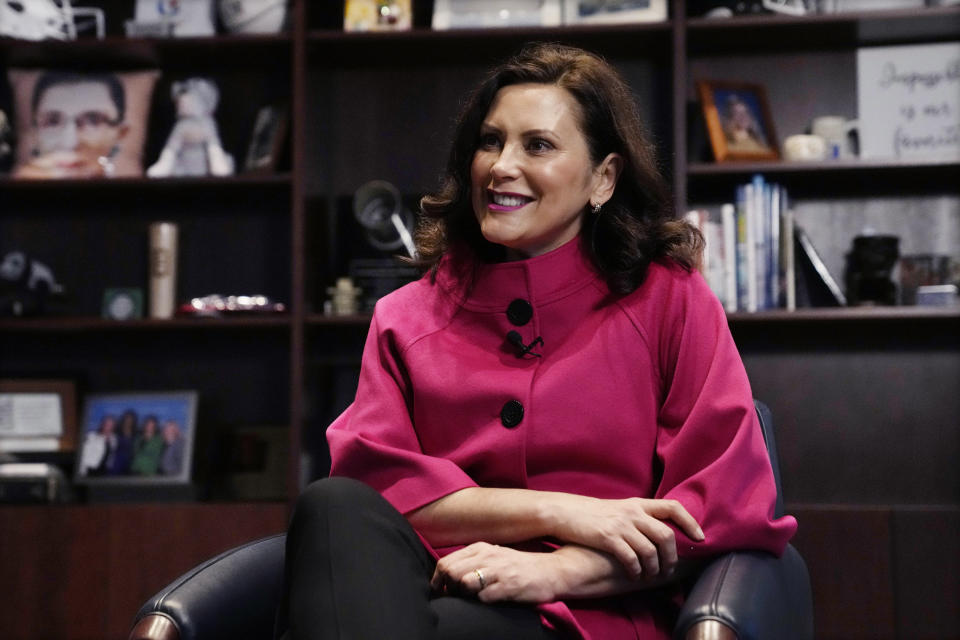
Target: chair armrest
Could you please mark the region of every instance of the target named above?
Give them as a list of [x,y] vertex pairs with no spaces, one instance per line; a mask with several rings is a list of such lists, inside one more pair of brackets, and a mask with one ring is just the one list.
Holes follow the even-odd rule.
[[147,601],[136,614],[129,640],[215,640],[231,638],[272,638],[276,614],[282,590],[286,535],[280,534],[242,545],[210,559],[179,577]]
[[[724,637],[716,635],[719,623],[734,633],[730,637],[740,640],[763,640],[773,638],[780,640],[809,640],[813,638],[812,594],[806,564],[794,547],[788,545],[781,557],[758,551],[739,551],[726,554],[713,561],[700,575],[683,606],[674,633],[674,640],[692,640],[703,637]],[[703,625],[705,630],[713,626],[712,636],[703,636],[697,625]]]

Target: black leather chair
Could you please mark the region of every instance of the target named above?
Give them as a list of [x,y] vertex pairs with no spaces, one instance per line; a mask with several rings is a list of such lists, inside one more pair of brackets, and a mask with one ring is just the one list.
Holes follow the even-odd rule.
[[[285,534],[280,534],[252,542],[226,552],[194,568],[164,588],[143,605],[136,615],[129,640],[223,640],[241,638],[272,638],[282,586]],[[674,630],[674,640],[809,640],[813,638],[812,596],[806,565],[794,547],[789,545],[780,558],[763,552],[737,551],[720,556],[707,565],[694,582]],[[778,487],[777,516],[783,512],[780,484],[780,474],[770,410],[758,401],[757,410]]]

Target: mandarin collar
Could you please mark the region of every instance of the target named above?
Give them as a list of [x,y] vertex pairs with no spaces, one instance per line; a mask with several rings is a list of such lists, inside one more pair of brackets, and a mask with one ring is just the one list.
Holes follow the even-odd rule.
[[444,256],[437,273],[437,283],[467,309],[478,311],[502,311],[512,301],[518,298],[525,299],[536,307],[566,296],[597,278],[597,273],[582,247],[581,237],[577,236],[560,247],[542,255],[521,260],[496,263],[482,263],[462,254]]

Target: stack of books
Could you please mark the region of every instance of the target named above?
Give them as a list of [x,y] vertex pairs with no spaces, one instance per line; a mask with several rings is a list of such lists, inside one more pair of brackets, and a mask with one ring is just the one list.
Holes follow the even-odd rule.
[[787,191],[782,185],[768,182],[760,175],[755,175],[748,184],[737,185],[734,202],[723,204],[718,216],[705,209],[693,209],[686,214],[686,219],[701,230],[706,240],[701,269],[708,283],[728,312],[752,312],[776,309],[794,310],[798,307],[846,305],[845,296],[827,269],[803,229],[796,224]]

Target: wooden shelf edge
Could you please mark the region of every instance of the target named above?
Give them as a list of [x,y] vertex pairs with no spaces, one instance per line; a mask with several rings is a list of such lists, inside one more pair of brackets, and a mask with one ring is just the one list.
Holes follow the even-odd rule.
[[511,39],[515,38],[572,37],[634,34],[638,32],[669,32],[672,26],[672,20],[617,24],[542,26],[528,26],[481,28],[464,28],[437,30],[426,28],[418,28],[404,31],[352,32],[333,29],[317,29],[309,31],[307,37],[311,43],[365,43],[379,41],[386,42],[439,41],[486,38],[484,37]]
[[292,173],[279,173],[277,174],[243,174],[220,177],[205,176],[165,178],[131,177],[87,179],[68,178],[64,179],[19,179],[8,176],[0,176],[0,190],[48,190],[52,188],[69,189],[116,189],[127,188],[164,190],[172,187],[201,189],[205,188],[218,189],[224,186],[233,186],[243,188],[274,187],[284,187],[292,185]]
[[728,321],[732,324],[770,323],[788,323],[792,322],[807,323],[880,321],[914,321],[960,319],[960,306],[941,307],[929,306],[902,306],[900,307],[854,307],[832,308],[807,308],[794,311],[778,310],[755,312],[739,312],[727,313]]
[[343,316],[331,316],[314,313],[306,315],[305,322],[307,326],[320,327],[368,327],[372,318],[372,314],[359,314]]
[[197,330],[246,329],[252,330],[289,328],[293,323],[290,315],[280,316],[255,316],[204,318],[176,318],[168,320],[148,319],[117,321],[92,317],[58,317],[12,318],[0,319],[0,331],[11,332],[85,332]]
[[719,31],[729,29],[738,29],[790,27],[801,25],[850,24],[868,21],[892,21],[914,20],[919,17],[942,18],[960,16],[960,7],[943,6],[945,7],[928,7],[849,12],[807,14],[803,16],[792,16],[771,14],[740,16],[729,18],[715,18],[695,17],[689,18],[684,22],[687,29],[693,31]]
[[887,171],[913,171],[927,169],[960,170],[960,159],[933,159],[907,162],[895,159],[885,160],[850,160],[803,162],[727,162],[723,163],[697,162],[688,164],[688,177],[734,175],[760,173],[778,174],[795,173],[829,173]]

